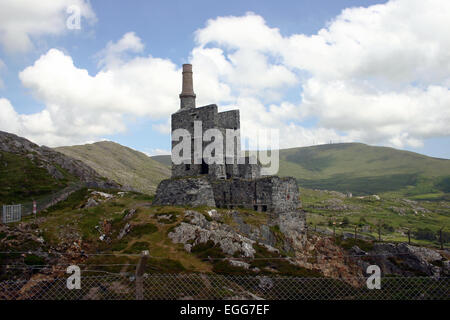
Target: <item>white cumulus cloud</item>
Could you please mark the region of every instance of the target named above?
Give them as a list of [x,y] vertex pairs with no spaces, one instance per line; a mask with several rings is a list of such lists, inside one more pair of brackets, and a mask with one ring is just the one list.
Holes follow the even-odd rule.
[[[196,32],[198,47],[193,52],[193,65],[202,65],[206,51],[216,51],[216,59],[209,59],[209,63],[224,67],[208,66],[220,86],[230,87],[233,95],[229,100],[240,107],[243,120],[250,126],[263,126],[266,122],[282,131],[287,129],[298,138],[283,138],[295,144],[312,139],[311,134],[321,132],[314,141],[324,141],[323,132],[329,133],[329,140],[356,140],[371,143],[388,144],[399,147],[409,146],[420,147],[424,139],[450,135],[450,91],[450,39],[446,31],[450,26],[450,2],[446,0],[392,0],[386,3],[372,6],[346,9],[314,35],[296,34],[282,36],[278,29],[268,26],[263,18],[252,13],[239,17],[220,17],[208,21],[205,27]],[[285,87],[297,88],[298,100],[282,92]],[[316,121],[315,131],[302,126],[302,120]],[[279,108],[289,102],[294,106],[288,110]],[[279,121],[279,113],[287,114],[286,119]]]
[[[257,130],[280,129],[281,148],[329,142],[357,141],[401,147],[407,146],[420,147],[426,138],[450,136],[450,38],[447,34],[450,24],[450,0],[391,0],[386,3],[372,6],[346,9],[315,34],[307,35],[301,33],[282,35],[278,29],[267,24],[263,17],[251,13],[238,17],[219,17],[208,21],[204,27],[196,31],[194,47],[189,58],[194,67],[194,90],[197,95],[197,106],[216,103],[224,110],[240,108],[241,126],[252,137]],[[77,66],[69,55],[55,49],[49,51],[20,73],[21,82],[46,108],[39,113],[30,115],[19,115],[7,100],[2,98],[0,112],[5,120],[0,120],[0,127],[22,132],[42,143],[56,145],[82,142],[125,130],[134,117],[147,117],[155,121],[152,129],[165,133],[169,132],[169,115],[179,108],[178,95],[181,89],[181,69],[170,60],[144,55],[144,44],[134,32],[128,32],[117,42],[109,42],[99,54],[99,70],[95,75]]]
[[[11,120],[0,124],[1,129],[21,134],[39,143],[53,146],[82,143],[96,139],[100,137],[125,131],[127,127],[137,117],[147,117],[151,119],[166,119],[168,115],[176,111],[179,104],[177,95],[180,90],[180,69],[168,60],[150,57],[136,57],[127,60],[115,59],[113,64],[107,64],[94,75],[89,74],[87,70],[76,66],[71,57],[56,49],[51,49],[32,65],[20,72],[19,77],[25,87],[32,93],[35,98],[47,106],[41,112],[29,115],[19,115],[5,98],[1,101],[6,107],[0,108],[1,118]],[[106,49],[125,44],[130,34],[126,34],[117,44],[111,43]]]
[[21,0],[2,0],[0,3],[0,43],[7,52],[24,52],[33,49],[33,38],[45,35],[59,35],[67,31],[66,22],[70,15],[66,10],[71,6],[75,6],[79,8],[81,17],[91,23],[96,20],[96,16],[91,7],[89,1],[83,0],[41,0],[37,1]]

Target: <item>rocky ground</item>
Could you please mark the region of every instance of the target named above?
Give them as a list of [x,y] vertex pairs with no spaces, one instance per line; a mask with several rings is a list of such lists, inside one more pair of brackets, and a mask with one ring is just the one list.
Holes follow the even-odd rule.
[[286,275],[300,277],[328,277],[342,280],[354,286],[360,286],[367,266],[373,264],[380,265],[383,275],[440,277],[449,275],[449,251],[396,243],[369,241],[304,231],[303,226],[305,212],[292,213],[275,219],[262,212],[247,210],[236,210],[158,206],[151,205],[151,198],[132,192],[117,192],[111,193],[90,189],[84,189],[73,194],[66,200],[46,212],[40,213],[36,220],[30,217],[19,223],[0,227],[1,268],[0,275],[3,280],[30,280],[54,278],[64,275],[65,267],[70,264],[81,264],[84,272],[109,272],[133,275],[140,253],[149,249],[151,257],[145,272],[150,273],[184,273],[197,272],[204,273],[252,275]]

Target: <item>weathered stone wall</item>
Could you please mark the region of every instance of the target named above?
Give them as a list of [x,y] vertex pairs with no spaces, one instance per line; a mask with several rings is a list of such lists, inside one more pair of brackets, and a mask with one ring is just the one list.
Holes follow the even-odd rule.
[[280,178],[276,176],[271,176],[253,180],[243,179],[234,179],[220,180],[203,177],[170,179],[162,181],[158,187],[155,199],[155,204],[160,205],[181,205],[198,206],[205,205],[215,207],[232,209],[240,207],[259,211],[275,213],[296,212],[300,206],[299,193],[297,184],[295,179],[291,178]]
[[255,163],[256,164],[250,163],[249,157],[245,157],[245,164],[240,164],[236,165],[238,174],[235,176],[241,177],[245,179],[256,179],[261,178],[261,168],[259,164]]
[[218,127],[228,129],[232,129],[236,130],[240,128],[240,119],[239,110],[230,110],[232,111],[227,111],[218,113],[217,116],[217,121]]
[[281,178],[273,176],[256,179],[241,179],[219,180],[211,182],[214,192],[215,200],[217,207],[230,208],[242,207],[254,210],[278,213],[296,211],[300,206],[299,193],[297,184],[295,179],[291,178]]
[[[194,121],[201,121],[202,125],[202,135],[205,130],[217,127],[217,105],[214,104],[194,109],[180,110],[172,115],[172,131],[181,128],[187,130],[191,136],[191,152],[189,156],[191,160],[191,164],[172,165],[172,177],[195,176],[205,174],[205,165],[198,164],[194,164],[194,147],[196,138],[194,135]],[[215,173],[216,171],[225,172],[225,168],[212,170],[211,174]],[[204,148],[210,142],[203,142],[202,147],[202,152]],[[180,142],[176,141],[172,141],[172,148]],[[209,169],[207,174],[210,174]]]
[[189,178],[167,179],[162,181],[158,186],[154,202],[155,205],[179,205],[183,206],[186,205],[194,207],[201,206],[206,206],[215,207],[215,205],[213,190],[209,181],[204,177],[200,178]]
[[[188,156],[192,159],[190,164],[172,165],[172,176],[177,177],[198,176],[196,175],[208,174],[209,176],[222,179],[223,178],[240,177],[248,179],[252,179],[260,177],[260,169],[258,165],[249,164],[249,160],[246,158],[246,164],[237,164],[237,156],[240,149],[240,135],[235,139],[233,150],[234,164],[225,165],[226,141],[226,129],[231,129],[236,130],[240,128],[239,111],[235,110],[218,113],[217,105],[213,104],[198,108],[192,109],[181,109],[172,116],[172,131],[181,128],[187,130],[191,135],[191,154]],[[201,121],[202,125],[202,135],[207,130],[213,128],[218,129],[222,132],[223,140],[223,164],[206,165],[206,160],[204,165],[193,163],[195,139],[200,139],[200,137],[194,137],[194,121]],[[203,141],[202,146],[202,151],[211,141]],[[180,142],[178,141],[172,141],[172,148]]]
[[290,177],[285,177],[281,178],[277,176],[273,176],[271,180],[272,188],[272,203],[274,208],[276,212],[293,212],[298,210],[300,206],[299,195],[299,188],[297,182],[294,178]]

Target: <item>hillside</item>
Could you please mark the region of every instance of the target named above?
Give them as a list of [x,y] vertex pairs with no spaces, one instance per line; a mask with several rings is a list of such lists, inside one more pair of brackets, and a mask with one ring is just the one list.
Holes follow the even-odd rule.
[[280,175],[285,176],[289,175],[294,176],[302,187],[334,190],[344,192],[349,191],[355,194],[371,194],[396,191],[410,196],[436,193],[449,192],[448,185],[450,181],[450,160],[433,158],[421,154],[384,147],[378,147],[357,143],[348,143],[344,144],[333,144],[281,150],[280,155]]
[[[356,195],[360,195],[390,192],[397,192],[403,195],[414,197],[437,198],[450,191],[450,160],[433,158],[421,154],[384,147],[378,147],[357,143],[342,143],[280,150],[280,176],[292,176],[297,179],[301,187],[316,189],[334,190],[344,192],[351,192]],[[163,164],[170,163],[170,156],[159,156],[151,158]]]
[[[305,230],[297,226],[303,215],[303,211],[280,218],[267,213],[241,209],[230,210],[205,207],[190,208],[152,205],[152,197],[132,192],[101,192],[84,188],[74,193],[57,205],[40,213],[37,218],[27,216],[19,223],[0,225],[0,280],[26,280],[46,276],[54,277],[65,273],[68,263],[81,266],[84,276],[108,273],[122,274],[129,281],[130,275],[134,275],[139,254],[144,250],[149,250],[150,254],[145,271],[150,276],[154,274],[207,274],[265,276],[286,276],[340,279],[355,286],[355,279],[362,278],[367,263],[381,266],[383,275],[410,276],[430,276],[435,274],[450,275],[448,251],[436,249],[435,224],[448,224],[448,217],[423,208],[419,216],[410,211],[413,207],[418,210],[418,203],[391,203],[404,211],[405,215],[384,222],[380,241],[362,239],[360,236],[373,234],[376,221],[354,217],[345,223],[346,213],[359,207],[361,211],[391,205],[389,199],[348,199],[334,192],[312,192],[307,194],[305,205],[309,228]],[[405,241],[404,231],[410,227],[408,215],[414,222],[422,218],[433,229],[427,242],[413,227],[412,247],[396,241]],[[337,223],[335,238],[329,224],[330,214]],[[179,287],[182,283],[171,284],[168,276],[159,288],[174,285]],[[221,294],[231,295],[230,289],[221,288]],[[354,239],[352,232],[357,224],[358,239]],[[93,293],[103,293],[110,285],[102,285],[102,289]],[[426,203],[438,211],[445,208]],[[191,296],[195,284],[185,291]],[[417,247],[418,244],[426,244],[434,248]],[[47,290],[50,297],[54,297],[55,290]],[[21,293],[36,286],[25,286]],[[20,255],[7,252],[28,252]],[[355,261],[360,254],[364,260]],[[7,268],[6,265],[13,265],[18,268]],[[149,294],[160,291],[148,290]],[[354,259],[345,259],[351,254]],[[31,264],[34,268],[23,268]],[[390,217],[397,215],[391,211]]]
[[42,197],[58,192],[67,187],[76,184],[85,184],[91,187],[107,188],[110,187],[119,187],[118,185],[109,181],[101,176],[94,170],[86,165],[82,162],[55,151],[45,146],[40,147],[28,140],[13,134],[0,131],[0,204],[6,204],[16,202],[29,202],[33,199],[38,200]]
[[163,165],[140,152],[113,142],[105,141],[92,144],[56,148],[56,150],[74,158],[82,161],[94,169],[102,175],[123,185],[128,186],[138,191],[151,194],[154,193],[158,184],[161,180],[170,176],[170,171],[167,166]]

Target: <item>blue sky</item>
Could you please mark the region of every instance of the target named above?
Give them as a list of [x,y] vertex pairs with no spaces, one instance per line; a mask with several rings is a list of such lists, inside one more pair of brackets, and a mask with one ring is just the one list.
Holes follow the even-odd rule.
[[[167,130],[167,118],[178,106],[177,96],[181,83],[180,64],[194,63],[194,80],[199,102],[216,103],[224,108],[239,108],[243,119],[242,125],[254,130],[280,128],[283,137],[287,137],[284,147],[310,145],[314,143],[358,141],[376,145],[385,145],[450,159],[449,119],[448,110],[450,76],[445,55],[430,56],[426,49],[412,46],[410,36],[430,38],[428,34],[421,35],[414,27],[437,9],[446,13],[447,7],[424,7],[416,0],[383,1],[343,0],[323,1],[153,1],[57,0],[58,4],[47,13],[26,9],[13,1],[1,10],[10,16],[26,11],[29,21],[36,21],[36,26],[23,31],[11,21],[0,19],[0,35],[7,30],[13,35],[9,38],[0,38],[0,75],[3,85],[0,91],[0,117],[0,130],[15,132],[41,144],[56,145],[73,144],[108,139],[150,154],[157,154],[169,150],[170,136]],[[64,9],[72,3],[82,8],[81,30],[68,30],[63,26],[68,16]],[[447,43],[441,43],[447,21],[428,21],[432,29],[439,27],[435,41],[445,52]],[[167,89],[154,99],[145,89],[145,84],[157,91],[159,84]],[[386,48],[370,55],[367,51],[378,47],[381,36],[392,40],[382,44]],[[407,32],[394,24],[404,18]],[[25,46],[18,42],[21,37],[28,38],[31,44]],[[270,80],[260,82],[255,74],[259,72]],[[116,105],[120,92],[130,93]],[[49,27],[39,27],[39,22],[49,20]],[[83,82],[92,81],[93,89],[85,88]],[[417,16],[418,21],[403,17]],[[441,61],[443,68],[432,61]]]

